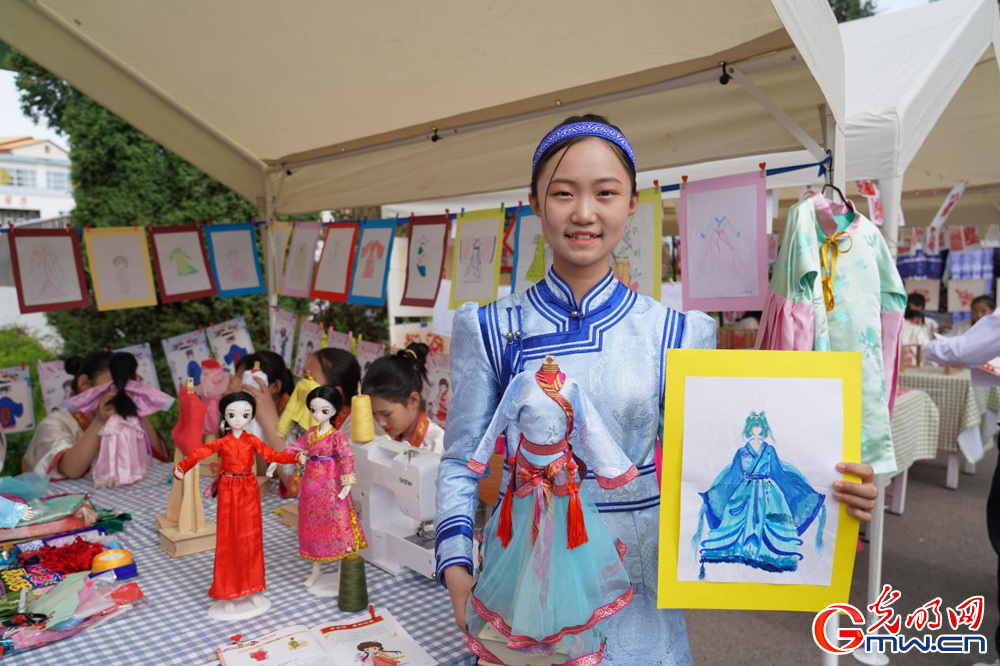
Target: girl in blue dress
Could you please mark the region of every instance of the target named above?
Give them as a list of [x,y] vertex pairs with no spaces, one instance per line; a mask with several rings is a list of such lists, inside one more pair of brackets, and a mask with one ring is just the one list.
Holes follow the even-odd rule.
[[[467,610],[474,580],[473,519],[477,507],[479,474],[468,467],[514,375],[538,370],[546,354],[556,355],[565,374],[575,379],[623,453],[637,467],[637,478],[620,487],[602,488],[589,470],[579,490],[593,502],[611,535],[625,546],[624,566],[633,587],[633,601],[608,620],[604,662],[618,665],[691,663],[682,611],[656,608],[659,519],[659,492],[653,459],[663,424],[663,396],[666,349],[673,348],[714,348],[716,339],[715,321],[700,312],[679,313],[631,291],[613,277],[610,257],[638,203],[635,154],[624,133],[597,115],[571,117],[543,138],[533,158],[530,202],[553,254],[553,265],[540,283],[485,306],[466,302],[455,314],[451,350],[454,396],[446,427],[445,448],[438,479],[436,530],[437,577],[449,589],[457,624],[467,630]],[[876,491],[870,466],[841,463],[839,471],[862,476],[864,484],[837,482],[834,498],[849,503],[851,515],[868,520]],[[507,458],[516,453],[517,432],[507,429]],[[567,663],[600,663],[600,657],[590,656]],[[510,471],[505,467],[501,488],[507,487]]]

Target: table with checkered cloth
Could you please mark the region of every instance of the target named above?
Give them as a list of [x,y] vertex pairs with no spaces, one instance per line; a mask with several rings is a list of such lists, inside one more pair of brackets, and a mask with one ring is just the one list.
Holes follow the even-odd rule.
[[[273,492],[263,496],[263,527],[267,584],[265,594],[273,605],[264,615],[245,621],[223,622],[210,619],[206,614],[211,598],[206,594],[212,579],[214,550],[173,560],[161,550],[153,516],[165,510],[169,489],[170,464],[156,463],[141,483],[121,488],[95,490],[89,479],[53,483],[52,492],[88,492],[99,507],[116,509],[132,515],[120,537],[124,546],[132,551],[139,573],[139,583],[149,603],[148,608],[49,645],[5,659],[0,663],[24,665],[92,666],[97,664],[190,665],[205,664],[215,659],[215,648],[228,644],[232,635],[257,636],[282,627],[299,624],[311,626],[348,617],[337,608],[337,598],[319,598],[308,593],[303,585],[312,565],[298,556],[297,531],[283,524],[273,510],[287,502]],[[442,586],[413,572],[393,577],[369,564],[366,568],[370,604],[388,609],[407,631],[437,662],[455,665],[476,664],[455,624],[449,598]],[[206,518],[215,521],[216,501],[205,500]]]
[[905,471],[916,461],[935,458],[938,450],[938,433],[940,425],[940,413],[934,402],[926,392],[918,390],[907,390],[896,398],[892,422],[892,434],[898,473]]

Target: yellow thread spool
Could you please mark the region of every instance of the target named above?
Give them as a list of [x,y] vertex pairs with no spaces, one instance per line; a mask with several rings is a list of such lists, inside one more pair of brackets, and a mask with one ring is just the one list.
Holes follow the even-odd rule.
[[105,571],[131,564],[133,561],[130,551],[126,550],[110,550],[99,554],[93,558],[91,571],[94,573]]
[[361,443],[366,443],[374,439],[374,430],[373,415],[370,397],[364,394],[359,394],[352,397],[351,428],[351,439],[356,442]]

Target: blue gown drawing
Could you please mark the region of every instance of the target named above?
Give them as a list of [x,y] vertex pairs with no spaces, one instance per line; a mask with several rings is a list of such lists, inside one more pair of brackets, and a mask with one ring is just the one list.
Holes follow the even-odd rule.
[[24,412],[24,408],[23,404],[15,401],[7,396],[0,398],[0,427],[6,429],[10,429],[16,426],[17,419],[21,417]]
[[247,355],[247,349],[236,344],[231,344],[229,351],[225,356],[224,359],[227,364],[235,369],[240,359]]
[[193,382],[196,386],[200,385],[200,382],[202,370],[200,364],[194,360],[190,360],[187,365],[187,373],[188,377],[192,378]]
[[[438,478],[436,528],[436,565],[439,582],[448,566],[461,565],[473,572],[473,520],[478,502],[479,475],[466,468],[514,376],[539,369],[545,354],[557,355],[562,370],[577,381],[620,449],[638,469],[638,478],[618,489],[601,488],[590,470],[581,485],[581,494],[591,499],[612,536],[626,544],[624,564],[634,590],[633,602],[609,620],[604,663],[616,666],[648,663],[651,654],[659,666],[682,666],[692,663],[682,611],[656,608],[659,535],[659,491],[653,458],[663,427],[663,398],[666,351],[672,348],[714,348],[717,330],[713,320],[700,312],[679,313],[630,290],[616,280],[610,269],[604,278],[579,300],[553,268],[536,284],[485,306],[467,302],[456,311],[451,345],[453,396],[445,431],[445,448]],[[506,430],[507,457],[513,455],[520,436],[516,426]],[[501,489],[507,486],[510,470],[506,464]]]
[[[697,531],[691,542],[701,564],[699,579],[706,579],[706,563],[735,563],[770,572],[795,572],[804,557],[799,551],[804,542],[802,537],[816,518],[820,518],[816,536],[816,550],[821,551],[826,512],[825,495],[816,491],[795,467],[780,460],[775,448],[768,440],[771,436],[765,413],[761,412],[748,415],[743,433],[745,444],[737,450],[731,463],[718,475],[709,490],[699,493],[702,501]],[[706,522],[709,528],[708,536],[701,538]]]
[[482,565],[467,608],[469,648],[492,664],[501,661],[479,640],[487,623],[506,638],[506,647],[527,655],[553,654],[561,644],[572,663],[600,663],[609,619],[626,608],[633,598],[633,589],[623,565],[625,546],[613,539],[590,499],[578,493],[578,469],[574,453],[586,463],[601,488],[622,488],[638,477],[638,470],[613,439],[577,382],[564,376],[553,358],[536,373],[524,372],[513,378],[488,428],[466,467],[477,474],[485,474],[498,436],[512,426],[521,434],[513,456],[516,473],[508,479],[504,502],[483,528]]

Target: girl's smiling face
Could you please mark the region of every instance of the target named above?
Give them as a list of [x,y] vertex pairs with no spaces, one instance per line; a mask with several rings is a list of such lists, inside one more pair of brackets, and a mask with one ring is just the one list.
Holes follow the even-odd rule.
[[541,219],[544,236],[552,248],[555,270],[564,274],[568,271],[608,266],[611,252],[621,239],[628,219],[636,210],[639,198],[631,190],[631,177],[612,147],[601,138],[589,137],[557,151],[541,168],[537,181],[538,197],[531,196],[529,200],[534,211]]

